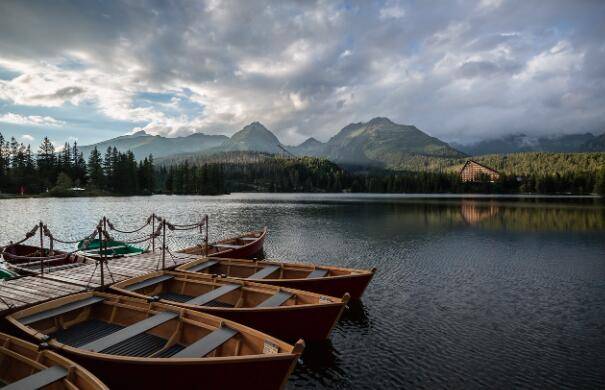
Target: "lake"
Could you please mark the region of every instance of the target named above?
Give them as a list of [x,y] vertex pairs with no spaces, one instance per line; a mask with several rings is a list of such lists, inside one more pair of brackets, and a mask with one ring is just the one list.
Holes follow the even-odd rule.
[[[73,240],[91,232],[99,218],[105,214],[118,228],[138,227],[152,211],[177,223],[197,221],[202,214],[209,214],[211,240],[264,226],[270,227],[265,249],[266,257],[379,270],[361,302],[351,303],[328,342],[309,345],[288,384],[289,388],[371,389],[382,388],[553,388],[557,387],[605,388],[605,206],[596,199],[563,198],[406,196],[338,194],[330,195],[294,194],[235,194],[217,197],[175,196],[0,200],[0,245],[18,239],[41,219],[48,224],[56,237]],[[197,243],[198,237],[187,233],[171,239],[172,246]]]

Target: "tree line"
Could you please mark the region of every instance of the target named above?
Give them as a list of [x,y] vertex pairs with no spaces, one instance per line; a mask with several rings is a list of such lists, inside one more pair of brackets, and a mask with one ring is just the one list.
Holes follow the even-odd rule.
[[[206,156],[166,159],[157,167],[151,155],[138,162],[131,151],[121,152],[114,147],[107,148],[103,153],[95,147],[86,159],[75,143],[66,143],[59,151],[46,136],[35,154],[30,147],[18,142],[13,138],[6,141],[0,132],[0,192],[15,194],[34,194],[47,193],[59,196],[75,195],[83,188],[82,195],[110,194],[129,195],[160,193],[171,194],[222,194],[232,192],[361,192],[388,193],[488,193],[587,194],[594,193],[605,194],[605,166],[593,165],[591,169],[569,168],[558,171],[541,171],[522,175],[502,173],[496,183],[485,180],[473,183],[462,183],[456,171],[390,171],[377,169],[361,171],[346,170],[326,159],[309,157],[289,157],[250,152],[229,152]],[[557,161],[563,165],[564,158]]]
[[159,180],[166,184],[161,187],[170,193],[214,193],[250,191],[255,192],[358,192],[381,193],[491,193],[514,194],[524,193],[547,194],[589,194],[594,193],[605,194],[605,167],[586,170],[575,168],[567,168],[560,173],[556,172],[532,173],[523,175],[501,173],[499,180],[491,183],[488,179],[465,183],[461,182],[458,171],[391,171],[378,169],[368,170],[346,170],[326,159],[307,157],[288,157],[249,152],[229,152],[208,156],[173,158],[165,162],[166,166],[160,168]]
[[33,194],[48,193],[52,195],[71,195],[85,189],[85,194],[111,194],[130,195],[152,193],[155,189],[155,171],[152,155],[138,162],[131,151],[121,153],[115,147],[106,149],[104,155],[95,147],[86,161],[76,142],[72,145],[67,141],[60,150],[55,150],[55,146],[46,136],[42,141],[36,153],[32,153],[31,146],[19,142],[13,137],[7,141],[0,132],[0,192],[15,194]]

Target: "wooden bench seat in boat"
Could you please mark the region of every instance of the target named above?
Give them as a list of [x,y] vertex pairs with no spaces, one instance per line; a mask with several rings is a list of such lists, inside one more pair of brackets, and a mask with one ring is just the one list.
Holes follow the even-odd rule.
[[281,267],[277,266],[271,265],[263,268],[247,278],[248,279],[262,279],[268,276],[279,269]]
[[68,375],[68,370],[63,367],[57,366],[52,366],[10,384],[1,388],[4,390],[32,390],[42,388],[49,385],[66,378]]
[[310,273],[310,274],[306,276],[307,279],[314,278],[318,278],[326,276],[328,273],[328,271],[323,269],[315,269],[315,270]]
[[241,237],[238,239],[245,241],[254,241],[258,240],[258,237]]
[[217,244],[212,244],[212,246],[220,248],[233,249],[238,249],[242,247],[243,245],[228,244],[216,243]]
[[279,291],[279,292],[270,297],[255,307],[276,307],[280,306],[294,295],[294,294],[287,292]]
[[227,284],[211,291],[207,293],[201,295],[187,301],[185,303],[193,305],[198,305],[202,306],[220,297],[240,288],[242,286],[238,284]]
[[145,280],[128,286],[126,288],[131,291],[134,291],[160,283],[175,278],[171,275],[162,275],[157,277],[148,279]]
[[100,338],[82,346],[81,348],[95,352],[100,352],[141,334],[153,328],[178,317],[178,313],[172,312],[162,312],[146,319],[135,323],[120,330]]
[[218,261],[214,260],[210,260],[191,267],[190,270],[192,272],[198,272],[211,267],[218,263]]
[[198,358],[206,356],[209,353],[213,351],[233,337],[239,333],[237,331],[225,326],[222,326],[209,334],[172,356],[175,358]]
[[105,299],[101,297],[93,296],[85,299],[67,304],[54,308],[31,315],[20,319],[20,322],[27,325],[46,319],[50,318],[76,310],[82,308],[93,305],[100,302]]

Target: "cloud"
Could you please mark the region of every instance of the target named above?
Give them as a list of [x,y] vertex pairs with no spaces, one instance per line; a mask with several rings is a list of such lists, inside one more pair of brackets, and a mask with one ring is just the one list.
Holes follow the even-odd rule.
[[29,143],[33,141],[34,141],[35,138],[31,135],[27,134],[23,134],[20,138],[22,142]]
[[[59,127],[65,124],[65,122],[56,119],[49,116],[40,116],[32,115],[26,116],[18,114],[12,113],[8,113],[0,115],[0,122],[1,122],[19,125],[42,126],[46,126]],[[22,136],[25,137],[32,137],[27,135]]]
[[295,143],[312,136],[325,141],[346,124],[385,115],[400,123],[413,124],[435,136],[450,140],[463,140],[522,131],[531,135],[602,130],[605,117],[605,47],[604,2],[549,1],[538,7],[522,0],[460,1],[446,4],[406,1],[350,2],[342,1],[269,2],[251,0],[236,4],[219,1],[168,3],[150,1],[86,3],[71,1],[52,4],[6,0],[0,3],[0,69],[6,70],[0,78],[0,109],[40,116],[76,109],[81,117],[89,113],[125,125],[127,132],[142,129],[150,133],[174,136],[198,132],[231,134],[252,121],[262,121],[286,143]]
[[385,19],[391,19],[389,18],[397,19],[401,18],[405,16],[405,12],[404,8],[400,5],[398,1],[388,0],[384,7],[380,9],[379,14],[379,18],[384,20]]

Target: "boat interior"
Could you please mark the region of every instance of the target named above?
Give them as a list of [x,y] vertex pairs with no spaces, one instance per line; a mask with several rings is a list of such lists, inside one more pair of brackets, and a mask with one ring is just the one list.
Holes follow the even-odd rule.
[[4,334],[0,333],[0,387],[8,390],[42,388],[47,389],[74,389],[99,388],[103,386],[96,386],[96,380],[78,370],[69,370],[73,363],[64,358],[49,351],[39,350],[37,346]]
[[149,303],[143,300],[102,293],[85,293],[51,302],[53,306],[43,305],[18,313],[15,318],[20,324],[25,325],[61,343],[86,351],[120,356],[144,358],[189,358],[239,356],[262,354],[267,342],[275,346],[270,350],[282,352],[290,346],[275,339],[267,340],[265,335],[250,330],[242,333],[238,325],[212,316],[157,303]]
[[310,265],[291,263],[282,263],[267,261],[255,261],[228,259],[221,259],[213,258],[194,262],[178,268],[183,271],[223,275],[231,277],[241,278],[254,280],[265,279],[306,279],[336,276],[349,275],[358,271],[332,267],[317,267]]
[[209,244],[206,252],[205,253],[203,244],[182,250],[183,253],[198,254],[206,253],[206,255],[213,255],[231,249],[238,249],[256,241],[265,234],[265,230],[246,233],[240,236],[223,240]]
[[298,294],[291,290],[284,291],[278,287],[259,285],[259,284],[200,275],[172,272],[165,272],[148,277],[135,279],[131,282],[123,282],[116,284],[115,288],[139,294],[143,297],[158,297],[164,300],[199,306],[233,308],[263,308],[311,304],[326,303],[327,298],[317,294],[309,293]]

